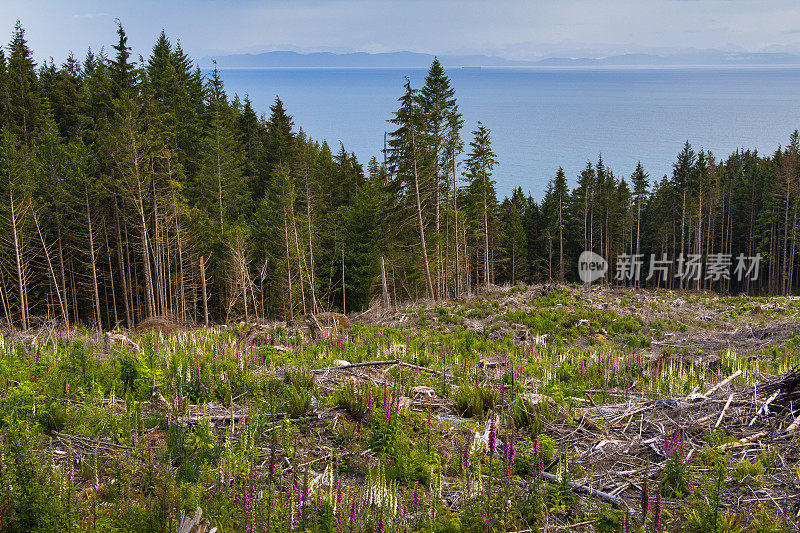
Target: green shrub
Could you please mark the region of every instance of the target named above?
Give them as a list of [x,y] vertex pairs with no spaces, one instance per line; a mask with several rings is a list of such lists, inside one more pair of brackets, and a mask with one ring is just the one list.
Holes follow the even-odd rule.
[[759,452],[758,460],[763,466],[766,472],[770,472],[775,468],[776,460],[776,452],[774,449],[762,448]]
[[512,417],[517,428],[530,430],[532,434],[537,434],[541,432],[544,421],[548,421],[553,419],[555,415],[549,403],[549,399],[544,397],[543,401],[535,402],[531,399],[520,396],[513,403]]
[[759,486],[763,480],[764,468],[760,461],[752,462],[745,458],[743,458],[736,462],[733,469],[733,475],[739,482],[754,486]]
[[375,390],[373,385],[368,383],[356,385],[352,380],[348,380],[338,389],[334,392],[333,399],[333,403],[339,407],[344,409],[355,419],[360,422],[364,419],[368,411],[369,405],[370,394],[375,395]]
[[51,473],[49,465],[43,462],[34,450],[43,448],[44,443],[40,434],[33,432],[27,424],[15,422],[4,431],[4,444],[0,449],[4,456],[4,465],[0,474],[0,507],[4,513],[2,524],[3,531],[16,532],[69,530],[70,513],[65,511],[71,506],[75,491],[64,493],[59,490],[63,474],[57,476]]
[[536,438],[535,446],[531,438],[527,438],[518,444],[516,458],[514,462],[514,472],[522,477],[532,477],[537,476],[541,469],[553,461],[555,450],[554,441],[545,435],[540,434]]
[[539,453],[543,463],[546,465],[554,460],[555,456],[555,443],[553,439],[545,435],[541,434],[537,436],[539,448]]
[[704,494],[693,494],[693,499],[684,517],[684,524],[687,531],[697,533],[738,533],[743,531],[739,517],[735,514],[722,510],[722,497],[725,487],[725,477],[727,472],[728,456],[719,454],[716,450],[704,451],[709,469],[703,473],[703,481]]
[[458,390],[454,398],[455,408],[456,413],[463,417],[474,418],[480,418],[488,411],[494,408],[498,399],[498,393],[490,387],[463,385]]
[[751,524],[751,530],[755,533],[783,533],[794,530],[786,520],[785,517],[778,514],[773,514],[768,506],[761,504],[758,508],[756,515]]
[[196,458],[200,463],[211,464],[215,463],[218,459],[220,454],[220,447],[216,436],[213,431],[209,417],[203,417],[195,426],[192,435],[192,444]]
[[315,389],[315,379],[313,373],[306,369],[301,369],[299,370],[289,370],[284,375],[284,383],[292,387],[309,390]]
[[199,480],[200,472],[200,466],[196,460],[196,456],[193,449],[191,437],[187,429],[177,424],[172,424],[167,431],[166,438],[165,461],[178,469],[177,478],[181,481],[186,481],[195,483]]
[[52,401],[43,407],[38,414],[38,420],[44,431],[49,433],[62,431],[67,421],[67,408],[58,401]]
[[689,495],[691,479],[691,472],[683,459],[675,454],[673,454],[666,460],[664,468],[661,474],[661,493],[666,497],[682,499]]
[[298,387],[293,385],[285,388],[286,407],[286,411],[289,416],[293,418],[298,418],[307,414],[311,407],[311,403],[313,396],[313,392],[309,389]]
[[37,409],[41,409],[41,403],[43,398],[36,390],[31,382],[27,381],[23,381],[9,389],[5,398],[0,401],[0,421],[7,426],[18,420],[29,420],[36,414]]

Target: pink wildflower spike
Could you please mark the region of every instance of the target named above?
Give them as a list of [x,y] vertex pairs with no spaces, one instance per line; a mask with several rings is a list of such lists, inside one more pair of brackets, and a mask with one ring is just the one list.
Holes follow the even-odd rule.
[[656,499],[654,511],[653,523],[655,531],[661,531],[663,527],[661,521],[661,506],[660,491],[656,490]]

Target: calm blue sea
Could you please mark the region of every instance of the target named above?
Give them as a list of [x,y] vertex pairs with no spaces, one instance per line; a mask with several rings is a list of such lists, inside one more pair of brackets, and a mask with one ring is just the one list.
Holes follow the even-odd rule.
[[[599,153],[617,176],[629,176],[639,159],[654,180],[671,171],[671,166],[685,139],[723,158],[740,146],[771,152],[786,142],[792,130],[800,128],[800,68],[686,69],[548,69],[486,68],[448,70],[466,125],[466,137],[479,119],[491,129],[500,164],[495,173],[499,195],[507,195],[517,184],[540,200],[548,181],[562,165],[572,181],[589,159],[595,161]],[[373,154],[380,158],[384,131],[402,93],[404,76],[408,76],[416,88],[422,84],[426,70],[338,69],[225,69],[222,73],[228,94],[249,95],[258,113],[268,113],[268,106],[278,94],[297,124],[313,139],[327,140],[335,151],[340,141],[365,164]]]

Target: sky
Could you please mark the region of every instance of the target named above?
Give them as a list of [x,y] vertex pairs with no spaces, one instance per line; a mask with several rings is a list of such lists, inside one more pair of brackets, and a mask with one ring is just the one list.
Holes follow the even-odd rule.
[[269,0],[265,1],[171,0],[129,2],[85,0],[0,0],[0,16],[8,42],[15,20],[19,18],[38,61],[52,57],[60,63],[71,49],[81,59],[89,46],[96,51],[115,42],[115,19],[122,21],[135,54],[147,55],[162,28],[194,58],[235,53],[276,50],[348,52],[352,51],[385,52],[402,50],[438,54],[488,54],[513,59],[536,59],[544,57],[598,57],[626,53],[668,54],[689,49],[741,52],[781,52],[800,53],[800,3],[795,0],[484,0]]

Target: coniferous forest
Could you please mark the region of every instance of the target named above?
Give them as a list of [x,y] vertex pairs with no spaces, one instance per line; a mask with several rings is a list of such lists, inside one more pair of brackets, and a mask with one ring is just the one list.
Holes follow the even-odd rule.
[[[724,159],[687,142],[678,150],[671,175],[651,176],[641,163],[629,177],[615,174],[598,153],[576,177],[556,167],[543,198],[535,200],[521,185],[501,201],[495,185],[503,170],[488,121],[467,128],[454,87],[438,59],[433,61],[420,88],[398,82],[396,111],[387,117],[382,151],[363,163],[343,146],[309,138],[278,96],[267,110],[226,91],[220,70],[201,71],[181,45],[161,32],[147,57],[135,57],[119,22],[114,45],[55,66],[53,60],[37,64],[19,21],[0,56],[0,532],[305,533],[685,532],[689,533],[796,532],[800,523],[800,318],[799,277],[800,133],[769,155],[742,148]],[[592,285],[578,284],[599,271],[603,257],[609,270]],[[641,258],[638,279],[621,259]]]
[[542,200],[534,199],[519,185],[508,198],[498,199],[494,179],[504,163],[493,152],[490,128],[480,123],[474,131],[465,131],[454,88],[437,60],[430,67],[422,87],[398,86],[397,111],[388,120],[383,152],[363,163],[345,148],[307,137],[278,97],[267,111],[254,109],[249,99],[227,94],[219,70],[204,75],[182,48],[161,33],[148,57],[133,57],[122,25],[110,51],[88,52],[82,60],[71,54],[64,64],[36,63],[20,23],[0,56],[0,105],[2,110],[0,294],[2,321],[25,328],[45,319],[100,328],[132,327],[148,316],[167,316],[184,323],[222,322],[237,318],[292,318],[321,310],[360,311],[374,301],[389,305],[421,298],[446,299],[473,293],[486,286],[547,281],[577,282],[577,259],[582,250],[592,250],[609,259],[612,269],[605,281],[613,284],[613,258],[621,254],[643,254],[643,280],[650,255],[722,254],[761,256],[761,275],[755,280],[708,278],[686,281],[671,274],[639,285],[708,290],[724,293],[789,294],[798,288],[798,134],[770,155],[743,149],[723,158],[687,143],[678,153],[671,176],[650,176],[642,164],[629,176],[619,176],[598,157],[574,178],[557,169]]

